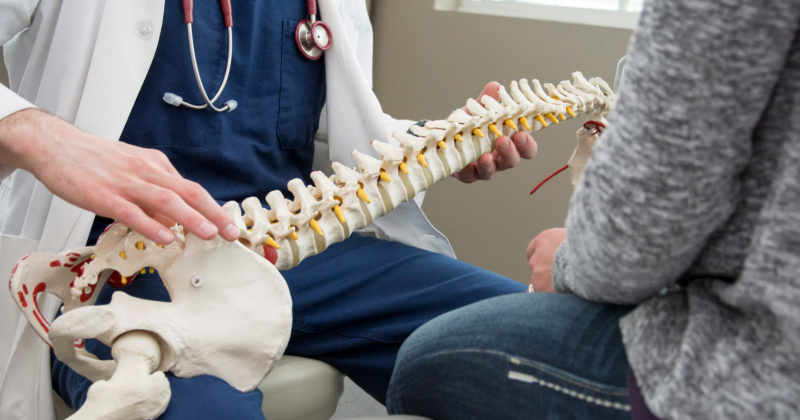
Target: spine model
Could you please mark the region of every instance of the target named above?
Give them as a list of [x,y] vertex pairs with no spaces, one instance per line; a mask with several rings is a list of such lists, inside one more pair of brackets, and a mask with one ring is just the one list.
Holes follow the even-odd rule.
[[253,251],[262,254],[280,270],[287,270],[296,266],[302,261],[349,237],[356,230],[366,226],[437,182],[462,169],[485,153],[493,150],[496,139],[503,135],[512,136],[518,131],[534,132],[568,119],[588,114],[588,121],[604,122],[603,116],[611,112],[616,100],[612,89],[600,78],[586,80],[580,72],[574,72],[573,82],[563,81],[556,86],[524,79],[512,82],[509,90],[499,86],[499,101],[487,95],[482,96],[480,103],[472,99],[467,100],[466,111],[457,108],[446,120],[428,121],[423,127],[411,126],[410,133],[395,131],[392,136],[399,142],[399,147],[375,140],[371,144],[380,159],[354,150],[352,155],[360,165],[356,171],[337,162],[331,164],[335,174],[329,178],[319,171],[310,174],[315,186],[306,186],[299,178],[288,182],[288,189],[294,196],[294,201],[286,199],[280,191],[272,191],[265,197],[270,209],[264,209],[256,197],[247,198],[242,204],[244,215],[235,201],[222,206],[234,219],[240,229],[240,242]]

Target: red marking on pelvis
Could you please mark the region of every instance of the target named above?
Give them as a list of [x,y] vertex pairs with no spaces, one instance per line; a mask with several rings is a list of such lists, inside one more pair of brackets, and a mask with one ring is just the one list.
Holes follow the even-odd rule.
[[49,333],[49,325],[40,311],[37,298],[38,294],[46,290],[46,285],[43,281],[35,287],[33,291],[32,298],[35,308],[32,312],[34,316],[46,333]]
[[114,271],[109,277],[106,283],[110,285],[115,288],[119,288],[124,287],[131,284],[138,275],[138,273],[134,275],[127,279],[127,284],[122,284],[122,276],[118,271]]
[[26,308],[28,305],[26,300],[22,292],[18,291],[18,296],[20,303],[23,308]]
[[19,261],[14,267],[12,270],[11,275],[9,279],[9,291],[13,290],[12,289],[12,280],[17,269],[19,264]]
[[85,348],[85,340],[83,339],[76,339],[74,345],[75,348]]
[[33,315],[44,330],[47,333],[49,333],[49,324],[45,321],[43,320],[44,316],[40,317],[38,311],[33,311]]
[[28,290],[27,285],[23,284],[23,291],[26,295],[28,294]]
[[78,260],[78,258],[74,257],[70,257],[69,260],[70,262],[74,262]]
[[60,267],[61,265],[61,264],[60,260],[56,260],[51,262],[50,263],[50,267]]
[[278,253],[276,249],[271,246],[264,244],[263,246],[262,244],[264,258],[271,262],[273,265],[276,264],[278,257]]

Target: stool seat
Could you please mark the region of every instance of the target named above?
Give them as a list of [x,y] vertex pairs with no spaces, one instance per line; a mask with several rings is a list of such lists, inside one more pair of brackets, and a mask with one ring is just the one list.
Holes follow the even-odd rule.
[[344,375],[333,367],[323,362],[301,357],[284,355],[279,361],[273,370],[258,387],[264,395],[262,406],[262,410],[266,418],[270,420],[326,420],[331,418],[336,410],[338,402],[344,391]]
[[[328,420],[335,413],[338,401],[344,391],[344,375],[333,367],[323,362],[300,357],[284,355],[276,365],[272,371],[258,387],[263,393],[262,411],[267,419],[274,420]],[[53,391],[54,402],[57,414],[57,419],[63,420],[74,413]]]

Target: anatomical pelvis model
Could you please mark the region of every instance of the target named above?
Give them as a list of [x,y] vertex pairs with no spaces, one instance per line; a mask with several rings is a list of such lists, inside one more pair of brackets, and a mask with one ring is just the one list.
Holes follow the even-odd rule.
[[[95,246],[66,251],[60,254],[34,253],[22,259],[13,270],[9,284],[11,294],[38,335],[53,348],[58,358],[92,382],[85,404],[71,419],[131,419],[156,418],[166,409],[171,393],[163,372],[170,371],[180,377],[215,375],[243,392],[255,389],[282,355],[291,333],[292,303],[287,285],[278,270],[287,270],[350,235],[493,149],[495,140],[502,135],[512,136],[519,130],[532,132],[580,115],[589,115],[583,129],[585,139],[597,134],[585,131],[606,126],[603,116],[612,110],[616,98],[608,85],[599,78],[587,80],[577,71],[572,81],[541,85],[538,80],[512,82],[510,88],[499,87],[499,101],[485,94],[479,102],[469,99],[465,109],[457,109],[446,120],[430,121],[407,132],[393,132],[396,145],[372,141],[375,157],[359,151],[352,152],[360,167],[356,169],[333,162],[334,175],[328,177],[319,171],[310,174],[315,186],[307,186],[298,178],[287,183],[294,200],[287,200],[279,190],[266,195],[267,209],[254,196],[243,201],[242,209],[234,201],[223,206],[240,228],[240,241],[229,243],[217,238],[206,242],[174,226],[175,241],[164,247],[117,223],[110,226]],[[172,302],[157,302],[134,298],[121,291],[114,293],[110,305],[94,306],[99,290],[107,283],[120,288],[130,283],[137,273],[158,271],[169,293]],[[38,306],[37,295],[50,292],[63,301],[63,314],[50,325]],[[113,360],[101,361],[83,349],[85,339],[95,338],[111,347]],[[581,168],[591,149],[576,151],[574,174]]]

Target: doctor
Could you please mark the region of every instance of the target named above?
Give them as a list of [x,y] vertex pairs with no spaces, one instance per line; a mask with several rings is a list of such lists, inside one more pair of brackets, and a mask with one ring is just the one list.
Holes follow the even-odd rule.
[[[352,166],[351,149],[368,153],[370,139],[390,139],[391,130],[406,129],[413,122],[395,120],[385,115],[371,89],[372,31],[363,1],[319,0],[320,14],[329,27],[334,41],[322,60],[309,60],[300,53],[293,37],[296,24],[309,16],[305,1],[236,2],[233,12],[233,62],[226,88],[217,104],[234,99],[239,107],[224,113],[171,106],[160,99],[171,91],[193,103],[203,103],[192,72],[181,1],[143,0],[132,2],[29,0],[0,2],[0,34],[12,89],[0,88],[0,271],[9,273],[18,258],[35,251],[57,252],[94,242],[111,216],[156,241],[167,244],[173,239],[164,227],[177,221],[199,237],[235,239],[230,220],[218,204],[284,188],[291,178],[308,179],[314,161],[336,160]],[[334,364],[382,403],[399,345],[416,327],[444,312],[489,297],[523,291],[523,285],[457,261],[447,240],[428,223],[417,202],[404,204],[374,224],[394,242],[356,235],[284,274],[294,299],[294,327],[287,353],[312,357]],[[83,403],[88,382],[57,360],[50,360],[50,350],[37,338],[8,295],[0,293],[0,416],[4,419],[53,419],[52,387],[75,409]],[[259,393],[239,394],[217,378],[170,379],[174,396],[164,418],[220,417],[261,418]],[[193,32],[200,72],[209,91],[222,84],[228,41],[218,3],[199,0],[194,10]],[[455,176],[466,182],[485,178],[535,154],[536,144],[524,133],[512,139],[500,138],[497,149]],[[122,291],[150,299],[168,299],[157,275],[143,275]],[[48,295],[42,302],[42,311],[54,318],[61,303]],[[326,131],[328,152],[315,154],[314,137],[324,140]],[[107,346],[87,342],[87,349],[107,358]],[[97,304],[108,300],[113,289],[104,289]],[[320,113],[327,103],[327,122],[320,123]]]

